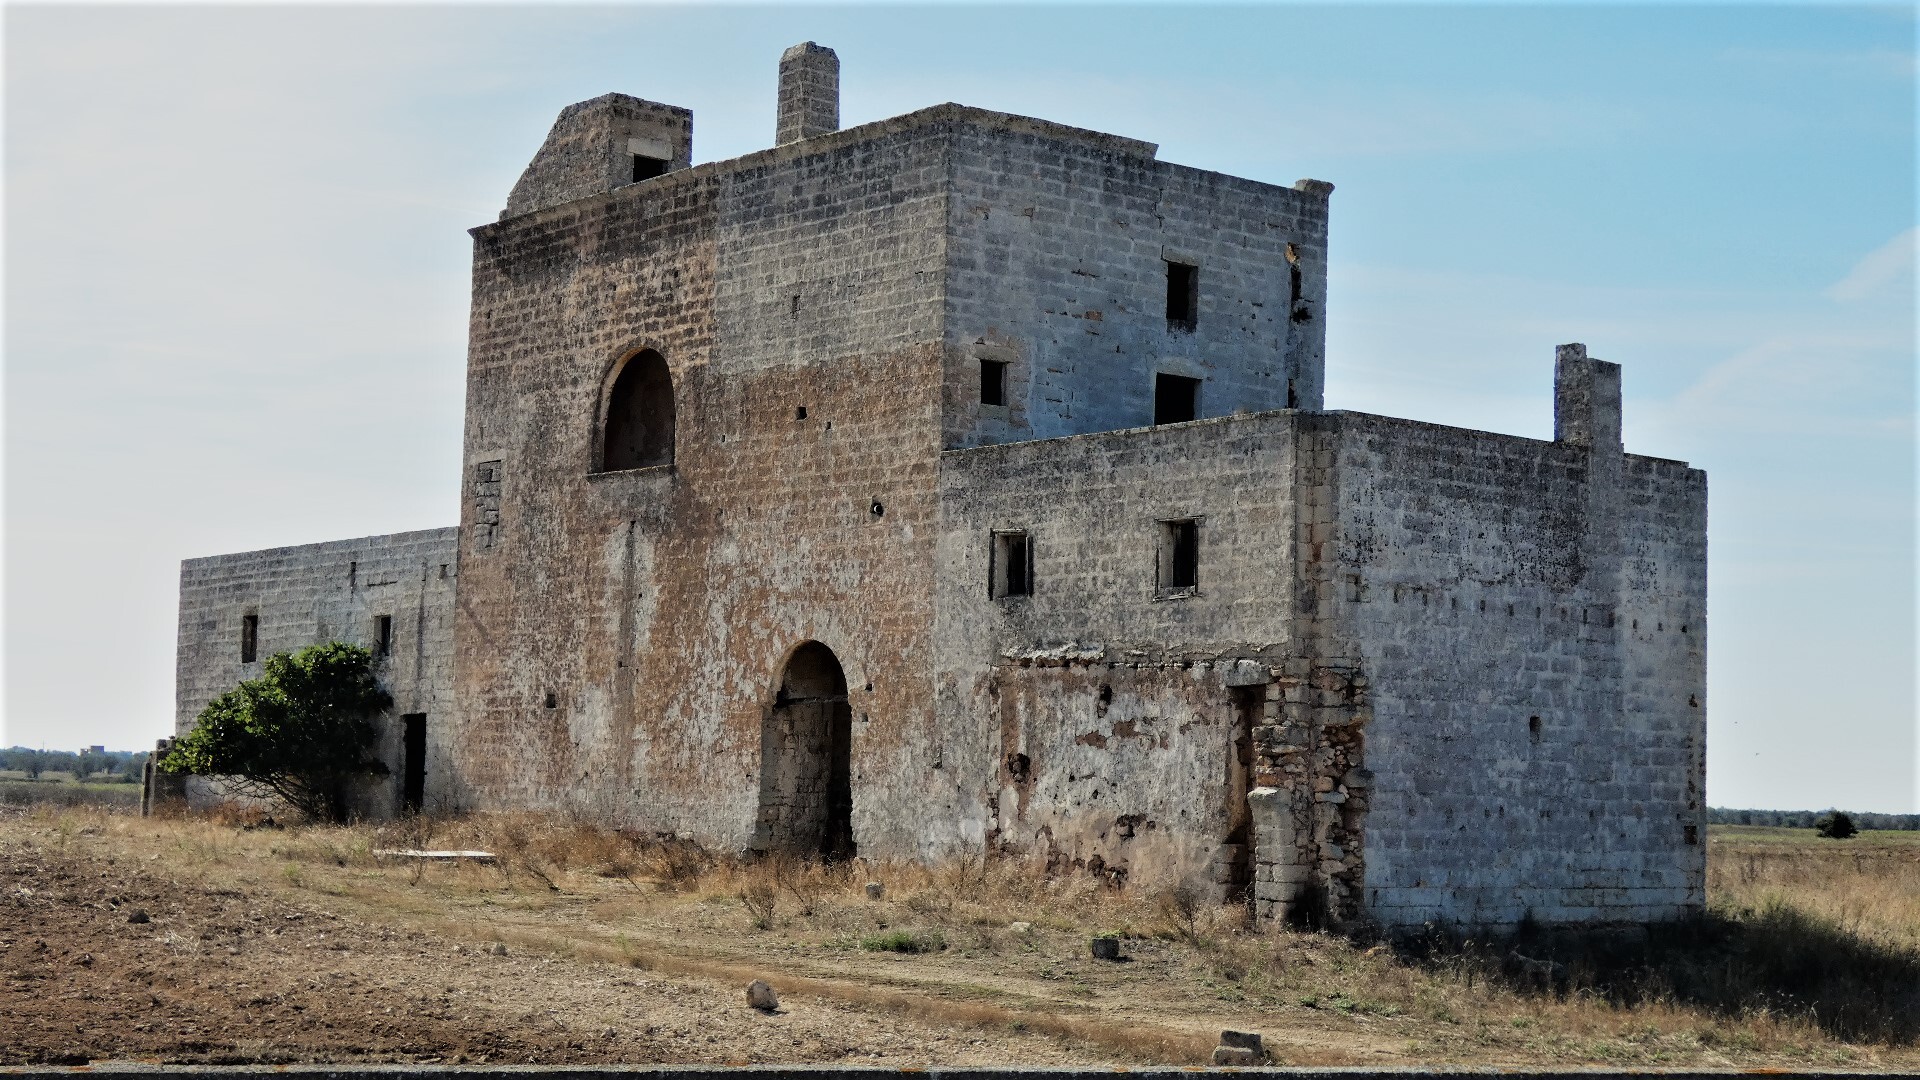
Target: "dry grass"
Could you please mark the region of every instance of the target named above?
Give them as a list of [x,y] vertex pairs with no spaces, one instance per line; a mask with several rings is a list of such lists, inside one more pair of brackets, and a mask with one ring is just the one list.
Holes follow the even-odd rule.
[[[663,974],[741,983],[763,977],[785,995],[812,996],[956,1027],[1041,1032],[1133,1062],[1202,1062],[1221,1026],[1258,1029],[1289,1064],[1542,1063],[1645,1065],[1920,1065],[1920,845],[1711,833],[1711,911],[1704,919],[1642,935],[1533,934],[1491,945],[1433,935],[1398,949],[1315,933],[1250,933],[1240,911],[1203,903],[1189,890],[1117,889],[1092,876],[1049,876],[1031,863],[966,857],[933,866],[874,859],[834,865],[736,858],[678,841],[531,815],[490,815],[367,826],[275,828],[241,818],[153,822],[84,810],[43,812],[64,835],[85,827],[175,865],[179,874],[317,894],[360,917],[574,959],[616,962]],[[379,848],[482,848],[500,856],[492,864],[376,859]],[[1086,939],[1097,933],[1121,934],[1132,963],[1090,961]],[[1514,969],[1514,950],[1561,967],[1553,979]],[[884,899],[867,898],[871,881],[883,883]]]

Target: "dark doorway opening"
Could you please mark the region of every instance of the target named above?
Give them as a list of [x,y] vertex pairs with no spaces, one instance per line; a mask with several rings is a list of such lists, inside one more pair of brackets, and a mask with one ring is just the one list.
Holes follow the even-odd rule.
[[423,808],[424,799],[426,752],[426,714],[403,714],[403,757],[401,801],[403,813],[417,813]]
[[1251,903],[1255,838],[1248,796],[1254,781],[1253,730],[1264,716],[1265,685],[1229,687],[1230,702],[1233,713],[1233,734],[1226,765],[1226,793],[1225,877],[1222,883],[1227,901],[1231,903]]
[[759,815],[755,847],[761,851],[834,861],[856,855],[851,819],[851,712],[844,672],[834,652],[817,641],[803,643],[788,660],[763,728]]

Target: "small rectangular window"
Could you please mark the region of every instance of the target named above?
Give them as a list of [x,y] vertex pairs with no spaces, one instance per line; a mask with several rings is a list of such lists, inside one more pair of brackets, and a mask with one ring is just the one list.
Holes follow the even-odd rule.
[[985,405],[1002,406],[1006,405],[1006,372],[1009,365],[1005,362],[984,359],[980,360],[980,402]]
[[1199,418],[1198,401],[1200,380],[1166,373],[1156,373],[1154,408],[1154,425],[1188,422]]
[[393,639],[392,616],[388,615],[381,615],[376,618],[375,627],[375,656],[384,658],[391,655]]
[[990,591],[995,599],[1032,595],[1032,549],[1026,532],[998,532],[993,534]]
[[1198,286],[1198,267],[1193,265],[1167,261],[1167,322],[1170,330],[1192,332],[1197,326]]
[[632,162],[632,181],[637,182],[662,175],[666,172],[669,162],[662,159],[641,155],[633,155]]
[[1163,595],[1190,594],[1198,588],[1198,521],[1190,520],[1161,521],[1160,546],[1157,559],[1158,591]]
[[241,628],[241,663],[252,663],[256,661],[258,641],[258,614],[247,614],[243,616]]

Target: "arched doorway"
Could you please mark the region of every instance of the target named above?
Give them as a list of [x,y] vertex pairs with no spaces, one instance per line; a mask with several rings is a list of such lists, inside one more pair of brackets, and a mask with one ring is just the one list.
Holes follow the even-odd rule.
[[788,660],[763,727],[759,814],[755,846],[763,851],[832,860],[855,855],[851,823],[852,802],[850,760],[851,715],[844,672],[834,652],[815,640],[800,645]]

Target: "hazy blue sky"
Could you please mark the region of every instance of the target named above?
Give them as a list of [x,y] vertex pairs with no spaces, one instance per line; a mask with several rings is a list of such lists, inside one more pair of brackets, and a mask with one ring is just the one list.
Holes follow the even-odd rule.
[[848,126],[951,99],[1157,141],[1164,159],[1285,184],[1306,176],[1334,181],[1327,404],[1548,438],[1553,345],[1576,340],[1625,367],[1628,448],[1704,466],[1712,484],[1709,800],[1718,805],[1916,810],[1914,515],[1915,20],[1911,8],[1586,6],[1006,7],[13,7],[5,16],[5,713],[0,744],[141,746],[171,730],[176,566],[185,557],[455,523],[470,226],[490,221],[561,107],[612,89],[693,108],[696,161],[730,157],[771,143],[776,59],[786,45],[812,38],[839,51]]

